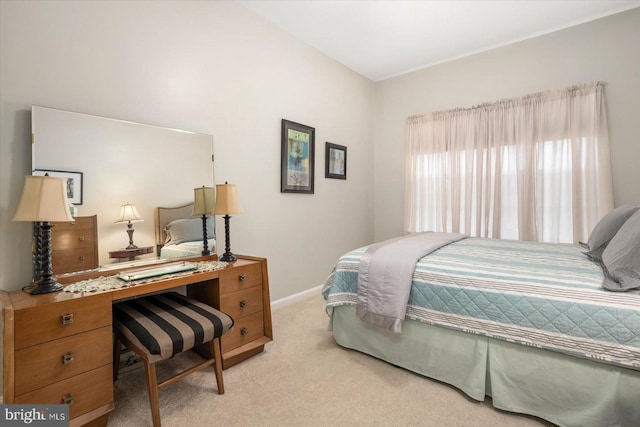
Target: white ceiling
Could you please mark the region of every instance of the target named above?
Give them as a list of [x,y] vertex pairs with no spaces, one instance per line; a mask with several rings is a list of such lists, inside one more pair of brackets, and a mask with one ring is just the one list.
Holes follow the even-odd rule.
[[341,0],[241,0],[240,3],[296,37],[373,81],[378,81],[422,68],[579,24],[640,6],[640,0],[505,0],[499,1],[395,0]]

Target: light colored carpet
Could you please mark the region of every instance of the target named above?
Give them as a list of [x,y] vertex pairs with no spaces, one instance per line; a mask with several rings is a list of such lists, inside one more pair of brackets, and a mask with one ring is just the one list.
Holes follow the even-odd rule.
[[[476,402],[454,388],[396,367],[361,353],[338,347],[327,328],[328,318],[324,311],[324,301],[320,295],[273,312],[274,341],[266,345],[265,352],[224,371],[225,395],[217,395],[213,368],[198,372],[160,390],[161,417],[164,427],[201,426],[428,426],[508,426],[519,427],[552,425],[535,418],[508,413],[494,409],[489,398],[484,402]],[[109,426],[151,426],[151,420],[143,369],[139,368],[123,373],[115,384],[115,410],[110,417]],[[159,365],[159,372],[166,375],[172,368],[185,366],[185,354]],[[186,359],[194,360],[200,356],[188,352]]]

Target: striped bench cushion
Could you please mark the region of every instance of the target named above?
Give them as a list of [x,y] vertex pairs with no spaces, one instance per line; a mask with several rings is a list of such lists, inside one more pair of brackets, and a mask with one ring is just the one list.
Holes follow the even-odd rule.
[[124,342],[128,341],[142,350],[147,350],[149,361],[165,359],[192,348],[200,344],[208,342],[229,332],[233,326],[234,321],[230,316],[210,306],[182,295],[175,292],[171,292],[129,300],[113,305],[114,328]]

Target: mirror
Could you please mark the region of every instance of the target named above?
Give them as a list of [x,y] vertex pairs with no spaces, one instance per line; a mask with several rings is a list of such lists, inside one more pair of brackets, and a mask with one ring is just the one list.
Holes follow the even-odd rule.
[[[129,203],[134,204],[143,222],[132,222],[134,244],[139,248],[153,247],[149,254],[138,256],[136,260],[156,260],[156,230],[154,213],[157,207],[176,207],[194,202],[194,188],[203,186],[214,187],[213,148],[213,136],[38,106],[32,106],[32,168],[34,174],[42,174],[46,171],[59,171],[50,174],[73,177],[73,197],[75,216],[97,216],[98,264],[104,267],[127,259],[110,257],[113,253],[128,247],[127,223],[118,223],[122,205]],[[208,229],[209,237],[214,236],[214,230]]]

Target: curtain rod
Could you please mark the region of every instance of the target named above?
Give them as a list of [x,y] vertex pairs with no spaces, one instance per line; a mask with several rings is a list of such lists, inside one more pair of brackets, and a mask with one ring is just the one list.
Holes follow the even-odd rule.
[[473,113],[479,111],[486,111],[496,107],[502,107],[512,105],[516,105],[524,102],[539,101],[550,101],[566,96],[583,95],[604,87],[605,82],[601,81],[598,81],[571,86],[561,89],[543,91],[512,98],[507,98],[468,107],[462,107],[446,110],[442,110],[429,113],[413,115],[407,118],[407,122],[418,122],[425,119],[436,119],[449,114],[464,113],[462,112]]

